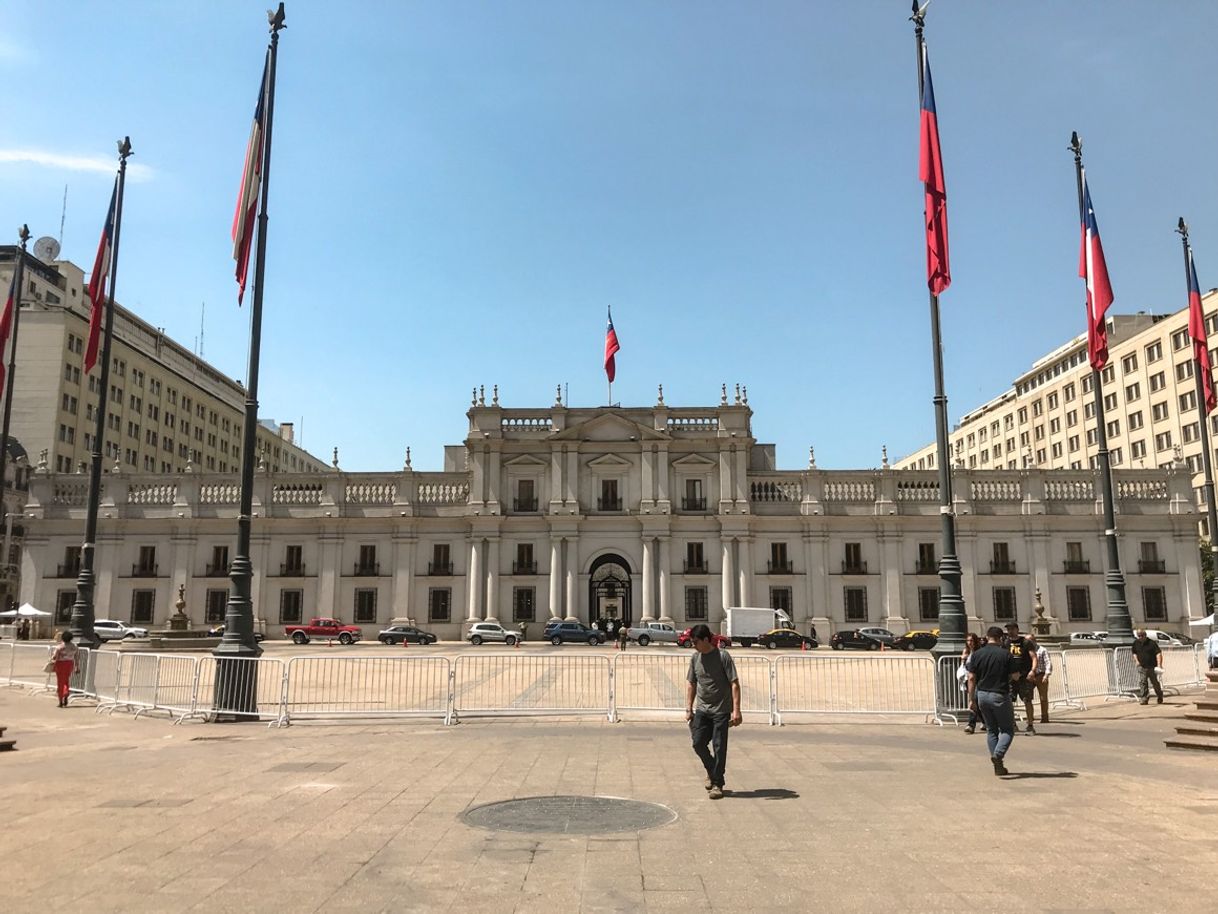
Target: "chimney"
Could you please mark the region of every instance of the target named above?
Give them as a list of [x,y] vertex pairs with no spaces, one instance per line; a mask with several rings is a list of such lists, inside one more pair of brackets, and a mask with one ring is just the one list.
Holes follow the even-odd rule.
[[285,422],[280,424],[280,438],[289,444],[294,444],[294,423],[290,422]]

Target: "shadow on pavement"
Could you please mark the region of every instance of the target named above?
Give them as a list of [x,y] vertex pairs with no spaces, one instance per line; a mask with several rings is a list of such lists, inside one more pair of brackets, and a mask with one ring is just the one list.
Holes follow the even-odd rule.
[[1064,772],[1011,772],[1004,776],[1003,780],[1026,779],[1070,779],[1078,777],[1078,772],[1066,771]]
[[1082,734],[1074,732],[1050,733],[1038,730],[1035,735],[1036,739],[1045,738],[1079,738]]
[[800,794],[796,791],[784,788],[764,788],[762,789],[739,791],[731,790],[725,791],[724,798],[763,799],[774,800],[799,798]]

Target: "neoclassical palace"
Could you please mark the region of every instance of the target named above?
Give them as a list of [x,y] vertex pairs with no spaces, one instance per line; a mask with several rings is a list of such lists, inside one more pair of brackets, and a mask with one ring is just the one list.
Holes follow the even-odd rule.
[[[812,625],[822,640],[839,628],[881,624],[896,631],[933,627],[937,613],[937,563],[941,552],[938,481],[935,472],[889,469],[837,471],[816,468],[777,470],[775,448],[754,439],[747,397],[725,393],[717,407],[669,407],[661,396],[655,406],[512,409],[476,396],[463,444],[446,448],[443,472],[415,472],[408,456],[403,470],[385,473],[257,473],[254,496],[253,595],[259,623],[274,638],[284,624],[323,614],[366,625],[366,637],[391,620],[412,620],[446,638],[457,638],[471,621],[487,619],[539,627],[552,617],[721,623],[728,605],[786,608],[802,631]],[[953,478],[964,595],[971,626],[1031,618],[1038,595],[1057,632],[1105,628],[1106,599],[1102,517],[1097,479],[1087,470],[957,470]],[[180,587],[194,623],[222,621],[228,594],[227,571],[236,536],[238,477],[197,472],[151,475],[123,471],[106,474],[99,519],[97,616],[159,626],[171,614]],[[1135,621],[1178,629],[1204,613],[1191,473],[1183,467],[1116,472],[1117,516],[1130,610]],[[67,618],[73,599],[87,495],[86,475],[53,473],[43,462],[30,477],[20,598]]]

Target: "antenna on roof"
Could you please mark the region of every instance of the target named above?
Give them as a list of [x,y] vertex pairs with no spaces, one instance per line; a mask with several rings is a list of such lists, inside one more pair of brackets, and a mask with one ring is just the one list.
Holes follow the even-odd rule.
[[200,328],[200,332],[198,340],[198,355],[201,360],[204,356],[204,334],[205,302],[201,302]]
[[65,183],[65,187],[61,212],[61,221],[58,240],[61,247],[62,247],[64,232],[64,226],[66,218],[66,206],[68,191],[68,184]]

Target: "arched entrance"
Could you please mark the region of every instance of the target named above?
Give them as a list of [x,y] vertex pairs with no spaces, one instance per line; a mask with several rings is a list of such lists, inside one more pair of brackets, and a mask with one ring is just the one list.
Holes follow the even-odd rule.
[[593,626],[604,630],[612,620],[615,632],[622,623],[629,627],[633,623],[631,603],[631,580],[629,563],[618,554],[607,554],[598,557],[592,563],[589,574],[589,621]]

